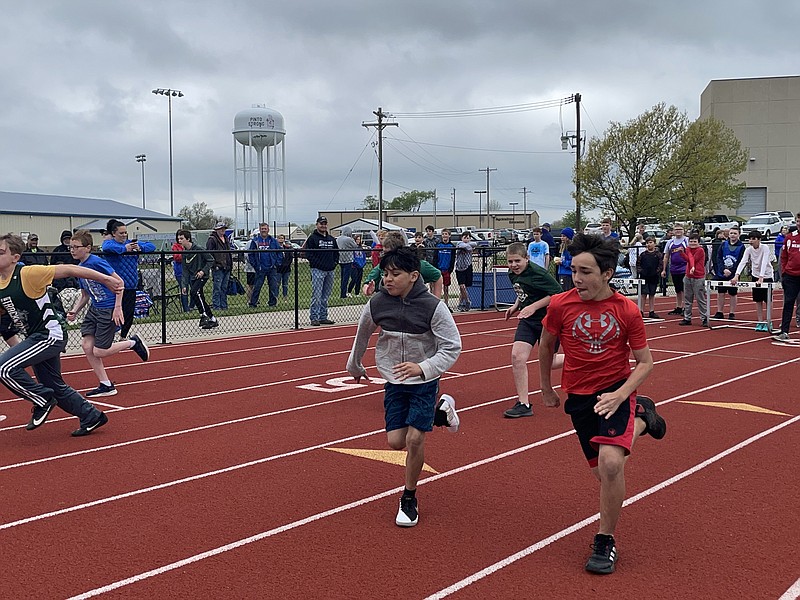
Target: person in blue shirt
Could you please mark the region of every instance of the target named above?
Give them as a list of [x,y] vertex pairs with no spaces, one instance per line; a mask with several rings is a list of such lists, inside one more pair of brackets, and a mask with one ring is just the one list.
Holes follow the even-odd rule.
[[[98,387],[86,393],[87,398],[117,395],[117,390],[105,371],[103,359],[127,349],[133,350],[144,362],[149,359],[149,350],[145,342],[137,335],[133,335],[128,339],[114,343],[114,337],[117,327],[123,323],[122,298],[124,292],[115,293],[98,281],[80,278],[79,282],[81,293],[76,302],[66,315],[68,321],[74,322],[79,312],[91,301],[90,307],[81,324],[82,348],[92,369],[99,380]],[[87,231],[81,229],[72,236],[69,246],[71,254],[82,266],[112,277],[118,281],[122,281],[106,260],[92,254],[93,242],[91,234]]]
[[563,290],[568,291],[574,287],[571,269],[572,257],[569,252],[568,247],[574,236],[574,229],[566,227],[561,230],[561,237],[560,256],[555,257],[554,261],[557,265],[557,278]]
[[442,229],[441,236],[441,241],[436,246],[435,266],[439,269],[442,275],[443,299],[449,309],[449,289],[451,282],[451,276],[454,266],[454,258],[455,246],[451,241],[451,233],[449,229]]
[[363,278],[363,271],[366,264],[366,255],[363,250],[362,241],[362,236],[359,234],[354,234],[353,239],[361,250],[353,251],[353,259],[350,274],[350,279],[347,291],[349,296],[355,296],[359,294]]
[[154,252],[156,248],[152,242],[133,240],[128,239],[127,226],[119,220],[111,219],[107,223],[105,232],[108,238],[103,241],[101,249],[107,262],[122,279],[125,285],[122,300],[122,309],[124,320],[120,329],[121,338],[127,338],[132,325],[139,279],[138,262],[138,252]]
[[275,237],[271,236],[269,224],[265,223],[259,223],[259,233],[251,241],[248,248],[248,261],[255,270],[253,289],[249,304],[250,308],[257,308],[260,292],[266,278],[268,283],[269,293],[268,306],[273,307],[277,305],[279,288],[279,281],[277,267],[281,264],[283,252],[273,252],[281,249]]

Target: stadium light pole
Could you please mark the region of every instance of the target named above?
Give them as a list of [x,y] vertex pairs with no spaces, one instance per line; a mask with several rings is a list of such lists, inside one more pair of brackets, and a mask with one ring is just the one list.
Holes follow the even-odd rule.
[[145,170],[146,154],[140,154],[135,156],[136,161],[141,164],[142,182],[142,208],[145,209],[146,207],[145,192]]
[[512,229],[514,228],[516,222],[515,217],[515,212],[516,206],[520,203],[516,202],[509,202],[509,204],[512,208]]
[[[479,228],[483,228],[483,223],[482,202],[482,195],[487,193],[486,190],[475,190],[474,193],[479,195]],[[488,212],[488,205],[487,207],[487,214]]]
[[168,112],[169,134],[169,167],[170,189],[170,215],[174,217],[174,202],[173,179],[173,163],[172,130],[171,103],[172,97],[182,97],[185,95],[179,90],[168,89],[162,88],[153,89],[152,94],[168,96]]

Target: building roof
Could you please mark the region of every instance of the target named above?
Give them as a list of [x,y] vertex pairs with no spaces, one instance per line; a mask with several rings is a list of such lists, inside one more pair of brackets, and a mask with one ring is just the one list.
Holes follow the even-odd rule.
[[143,209],[124,203],[108,199],[104,199],[0,191],[0,214],[17,214],[47,216],[71,216],[93,218],[141,219],[182,221],[180,217],[175,217],[154,211]]
[[[355,231],[377,231],[379,228],[377,219],[357,219],[332,228],[330,229],[333,231],[341,230],[345,227],[349,227]],[[389,231],[401,231],[405,229],[400,226],[384,221],[382,229]]]
[[[87,223],[80,225],[76,228],[77,230],[98,231],[104,231],[109,220],[104,218],[102,219],[96,219]],[[156,229],[141,219],[133,218],[135,219],[126,219],[124,218],[120,221],[127,227],[134,223],[139,223],[143,226],[155,232]]]

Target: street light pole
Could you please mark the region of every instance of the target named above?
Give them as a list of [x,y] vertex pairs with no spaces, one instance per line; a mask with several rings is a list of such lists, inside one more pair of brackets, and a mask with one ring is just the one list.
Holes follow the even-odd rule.
[[511,202],[509,203],[512,208],[512,229],[514,228],[515,222],[515,210],[516,206],[520,203],[516,202]]
[[185,95],[179,90],[168,89],[162,88],[153,89],[152,94],[168,96],[168,115],[169,137],[169,166],[170,188],[170,215],[174,217],[174,201],[173,178],[173,157],[172,134],[171,101],[173,96],[182,97]]
[[142,207],[144,210],[146,206],[145,199],[145,170],[146,154],[140,154],[135,156],[137,162],[141,163],[142,181]]
[[[486,193],[486,190],[479,190],[481,191],[476,190],[474,193],[479,195],[479,228],[483,227],[482,199],[482,195]],[[488,206],[487,208],[487,214],[488,212]]]

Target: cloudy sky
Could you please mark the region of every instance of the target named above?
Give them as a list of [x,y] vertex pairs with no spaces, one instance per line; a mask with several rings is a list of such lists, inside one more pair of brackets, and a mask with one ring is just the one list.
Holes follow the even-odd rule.
[[[478,169],[492,168],[489,193],[504,208],[522,200],[521,188],[528,188],[527,204],[546,220],[558,219],[571,205],[573,155],[560,149],[561,131],[575,130],[575,105],[552,102],[581,93],[582,127],[589,137],[602,135],[609,121],[628,121],[662,100],[697,118],[700,94],[711,79],[798,75],[800,6],[792,2],[717,0],[649,3],[631,0],[481,0],[406,0],[390,3],[379,0],[205,1],[41,0],[29,3],[0,0],[0,190],[106,198],[142,206],[141,169],[134,156],[146,153],[146,208],[169,213],[168,122],[167,98],[151,94],[153,88],[174,88],[186,95],[173,101],[174,209],[203,200],[220,215],[234,215],[233,119],[236,113],[258,102],[284,115],[288,219],[302,224],[312,222],[318,211],[353,208],[378,189],[375,129],[362,127],[380,106],[399,125],[384,130],[384,199],[405,191],[437,189],[439,211],[452,210],[453,188],[458,208],[478,211],[477,190],[486,189],[486,175]],[[498,108],[521,105],[543,105],[547,108],[455,118],[420,118],[418,113]]]

